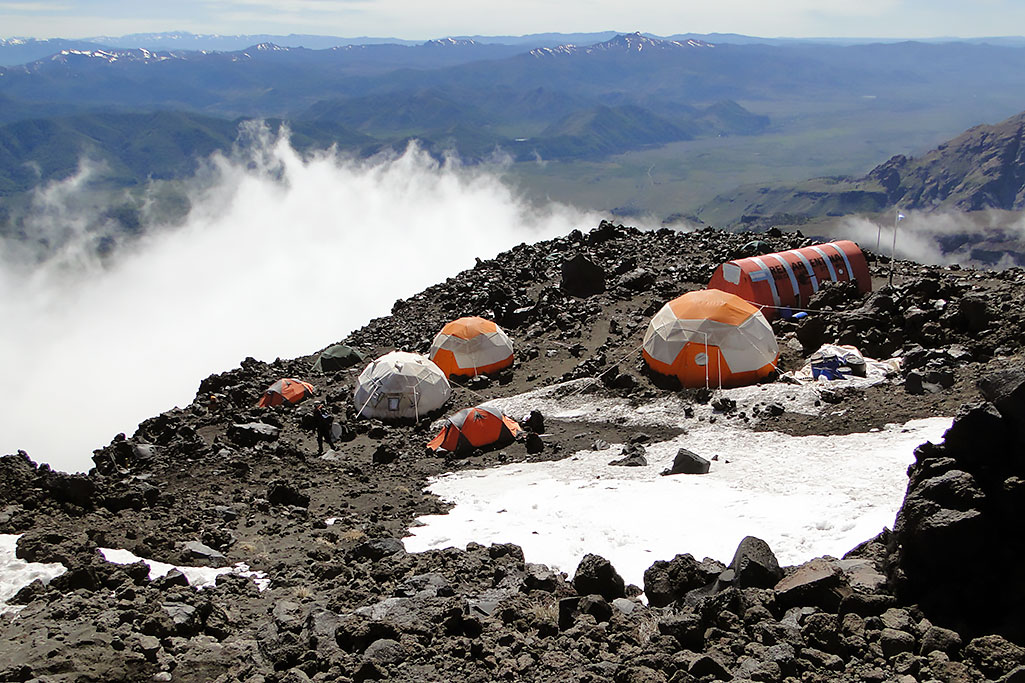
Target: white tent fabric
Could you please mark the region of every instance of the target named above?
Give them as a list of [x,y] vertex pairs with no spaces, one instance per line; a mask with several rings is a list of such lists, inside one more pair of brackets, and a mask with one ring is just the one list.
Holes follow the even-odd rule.
[[398,351],[393,351],[371,362],[358,377],[353,400],[360,416],[388,419],[410,418],[417,419],[421,416],[439,408],[448,400],[451,388],[443,372],[430,359],[421,355]]
[[643,348],[654,358],[671,365],[686,344],[691,343],[718,347],[731,371],[736,373],[756,370],[773,361],[778,352],[778,348],[773,331],[762,315],[751,316],[739,326],[710,320],[697,320],[679,319],[667,304],[652,318],[643,341]]

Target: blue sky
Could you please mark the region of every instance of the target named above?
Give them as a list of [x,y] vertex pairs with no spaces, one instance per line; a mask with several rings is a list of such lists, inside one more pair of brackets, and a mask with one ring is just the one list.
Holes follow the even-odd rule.
[[769,37],[900,37],[913,38],[947,36],[971,37],[1025,34],[1025,3],[1020,0],[821,0],[633,0],[578,0],[572,3],[556,3],[549,0],[522,0],[498,2],[491,0],[219,0],[173,0],[169,2],[147,2],[136,0],[0,0],[0,37],[72,38],[181,30],[197,33],[244,34],[280,34],[299,33],[348,37],[369,36],[424,39],[454,35],[514,35],[543,32],[642,31],[658,34],[728,32]]

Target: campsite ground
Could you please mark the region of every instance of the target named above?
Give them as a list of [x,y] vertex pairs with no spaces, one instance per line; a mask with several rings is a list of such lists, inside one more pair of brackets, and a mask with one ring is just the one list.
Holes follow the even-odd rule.
[[[540,453],[529,453],[524,442],[448,458],[427,453],[424,445],[434,434],[429,421],[402,426],[355,418],[350,398],[358,368],[321,375],[309,371],[315,355],[268,364],[247,360],[240,368],[204,379],[194,403],[148,420],[128,442],[116,440],[97,455],[123,458],[120,470],[90,479],[70,477],[52,492],[32,483],[38,475],[17,459],[5,459],[0,476],[0,533],[28,533],[29,559],[63,560],[101,577],[91,551],[97,546],[127,549],[141,557],[178,564],[243,563],[268,575],[272,587],[262,594],[249,584],[230,582],[204,593],[230,624],[213,632],[253,640],[285,603],[342,614],[394,595],[407,574],[443,571],[470,561],[451,554],[402,555],[384,564],[366,565],[378,548],[404,536],[417,517],[444,512],[447,504],[424,490],[432,476],[511,463],[561,459],[600,440],[624,444],[641,430],[658,442],[680,434],[680,427],[636,426],[611,414],[608,420],[546,419]],[[707,281],[710,267],[733,253],[752,236],[709,232],[689,234],[606,229],[607,238],[572,236],[541,245],[518,248],[395,306],[395,315],[373,321],[346,340],[373,356],[399,347],[423,352],[444,321],[465,314],[520,316],[523,321],[510,328],[519,356],[514,368],[493,380],[456,385],[445,412],[575,379],[605,375],[608,381],[589,384],[591,395],[641,407],[670,396],[708,406],[708,395],[664,386],[644,371],[638,348],[649,317],[666,301]],[[977,379],[985,369],[1022,361],[1017,312],[1025,308],[1020,273],[992,276],[902,264],[902,282],[885,296],[908,303],[947,297],[953,311],[968,294],[989,302],[983,330],[967,331],[959,314],[931,318],[930,351],[949,368],[955,382],[948,388],[912,394],[900,378],[866,388],[830,391],[812,415],[783,404],[777,414],[716,410],[717,420],[798,436],[858,433],[917,418],[954,415],[962,404],[978,400]],[[109,680],[132,680],[134,668],[185,672],[184,661],[196,661],[191,680],[243,674],[239,657],[218,663],[207,642],[204,650],[190,640],[160,642],[139,661],[111,656],[102,636],[75,648],[29,637],[40,626],[56,634],[108,626],[123,645],[138,630],[154,633],[170,589],[178,601],[196,601],[172,586],[139,587],[134,598],[102,598],[75,590],[81,574],[61,590],[36,586],[17,598],[28,605],[17,621],[4,625],[0,657],[40,676],[64,667]],[[304,427],[311,406],[252,408],[261,391],[281,375],[308,378],[352,435],[334,451],[318,457],[314,434]],[[570,297],[559,291],[560,265],[568,253],[588,250],[607,272],[608,291],[591,297]],[[878,298],[868,323],[884,337],[902,322],[906,309]],[[780,326],[784,369],[795,369],[808,358],[792,324]],[[300,657],[271,649],[267,655],[280,671],[294,665]],[[872,301],[860,296],[838,302],[833,310],[858,311]],[[953,342],[966,346],[970,361],[941,360]],[[788,233],[769,240],[777,250],[800,245],[802,238]],[[244,427],[257,422],[281,429],[267,441]],[[204,557],[183,544],[196,539],[225,555]],[[902,354],[918,343],[912,328],[900,346]],[[459,580],[500,583],[497,574]],[[445,671],[450,654],[438,653],[435,665]],[[873,259],[876,283],[885,272]],[[209,402],[210,392],[222,396],[215,406]],[[132,447],[155,444],[149,453]]]
[[[345,513],[331,535],[354,542],[369,533],[401,537],[414,518],[445,507],[423,489],[428,479],[447,471],[564,457],[600,439],[613,443],[627,442],[638,429],[614,422],[546,421],[543,452],[530,455],[522,442],[456,459],[427,456],[424,445],[433,435],[426,421],[414,426],[385,425],[363,420],[352,421],[354,436],[326,458],[317,458],[315,435],[301,426],[309,406],[275,408],[271,420],[282,428],[272,451],[257,443],[258,458],[242,455],[230,433],[232,424],[269,419],[266,411],[239,405],[210,409],[199,394],[195,403],[173,414],[172,423],[195,424],[204,453],[220,453],[220,457],[193,457],[183,461],[162,458],[147,478],[159,480],[163,497],[175,504],[110,516],[98,509],[88,523],[113,547],[122,547],[156,560],[175,561],[181,535],[199,532],[213,520],[198,524],[189,511],[233,501],[244,505],[250,517],[231,531],[236,541],[231,556],[261,569],[301,566],[305,561],[309,523]],[[490,383],[456,383],[448,406],[462,407],[524,393],[565,379],[598,376],[618,377],[617,386],[598,388],[599,392],[624,398],[639,405],[675,391],[655,383],[640,360],[639,347],[649,316],[667,299],[700,286],[677,274],[676,281],[662,279],[659,286],[672,294],[617,289],[615,294],[578,300],[571,323],[540,320],[514,334],[519,359],[513,369]],[[761,414],[753,428],[795,435],[856,433],[915,418],[955,414],[959,406],[977,397],[975,382],[984,365],[972,363],[957,368],[955,385],[938,393],[909,394],[902,384],[887,383],[864,389],[832,392],[817,416],[785,410],[780,414]],[[262,384],[283,373],[310,378],[340,419],[344,419],[359,368],[318,376],[307,371],[315,355],[263,366],[246,382],[247,396],[256,396]],[[377,344],[360,346],[372,357],[393,350],[395,337],[418,338],[424,351],[431,338],[421,332],[425,319],[444,320],[449,302],[442,291],[423,300],[424,313],[380,319],[353,336],[357,339],[374,339]],[[301,514],[285,515],[266,503],[269,485],[280,480],[310,496],[310,504]],[[782,370],[796,370],[807,358],[791,330],[780,339]],[[537,301],[559,283],[558,269],[540,263],[545,275],[527,286],[526,299]],[[633,266],[657,268],[657,248],[628,255]],[[708,257],[689,246],[674,258],[679,263]],[[876,288],[885,282],[885,267],[873,264]],[[976,288],[1003,284],[998,280],[972,280]],[[582,363],[601,354],[609,361],[592,367]],[[951,271],[943,277],[971,277],[971,273]],[[154,442],[161,436],[145,428],[142,432]],[[668,437],[674,431],[668,428],[652,437]],[[743,419],[727,413],[723,420]]]

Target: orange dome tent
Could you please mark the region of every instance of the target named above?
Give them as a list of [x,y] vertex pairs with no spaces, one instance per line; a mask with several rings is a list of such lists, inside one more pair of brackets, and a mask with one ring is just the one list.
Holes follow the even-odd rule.
[[514,358],[512,343],[507,334],[493,322],[479,317],[463,317],[446,324],[433,341],[429,354],[430,359],[436,363],[449,378],[453,375],[471,377],[481,374],[491,373],[511,366]]
[[292,378],[285,378],[277,381],[268,388],[258,402],[258,406],[267,407],[279,405],[287,401],[291,403],[297,403],[314,394],[316,389],[310,383]]
[[642,355],[651,369],[660,374],[677,377],[685,387],[731,387],[754,383],[774,371],[779,355],[777,343],[771,327],[758,309],[737,296],[720,290],[710,289],[687,293],[669,302],[652,318],[644,338]]
[[521,430],[518,424],[499,409],[492,406],[483,405],[473,408],[465,409],[447,418],[441,432],[427,444],[429,449],[436,451],[458,452],[467,449],[477,448],[493,444],[512,441]]

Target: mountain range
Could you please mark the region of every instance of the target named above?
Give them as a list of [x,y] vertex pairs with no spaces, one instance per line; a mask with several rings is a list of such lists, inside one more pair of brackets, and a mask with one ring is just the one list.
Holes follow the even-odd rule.
[[910,210],[932,211],[936,210],[973,211],[988,209],[1019,211],[1025,209],[1025,151],[1022,144],[1025,133],[1025,111],[994,125],[978,125],[917,158],[897,154],[861,177],[824,177],[791,186],[751,186],[718,198],[705,208],[705,214],[718,220],[737,220],[748,223],[785,214],[792,218],[812,218],[861,212],[878,212],[894,207]]
[[[104,42],[7,40],[0,44],[0,55],[9,65],[0,68],[0,233],[19,234],[19,212],[35,187],[71,176],[84,160],[98,162],[91,182],[97,190],[121,190],[187,178],[210,153],[232,149],[246,120],[267,120],[273,130],[285,122],[299,151],[335,146],[360,157],[403,148],[413,139],[435,156],[454,154],[470,164],[510,158],[509,176],[528,196],[568,202],[610,212],[649,213],[658,217],[691,216],[723,225],[766,212],[826,213],[876,209],[905,195],[942,202],[956,186],[940,180],[934,189],[894,194],[865,173],[894,154],[913,159],[970,126],[1021,111],[1020,93],[1025,85],[1025,47],[967,42],[830,43],[750,40],[736,36],[673,36],[663,39],[640,33],[599,34],[448,38],[411,44],[379,40],[344,41],[291,35],[290,42],[318,46],[302,47],[263,41],[237,49],[232,42],[251,38],[161,34],[132,36]],[[1009,189],[993,187],[956,206],[1001,205]],[[893,161],[902,188],[917,171]],[[811,177],[821,177],[792,197],[784,188]],[[754,182],[756,197],[732,193],[737,186]],[[12,55],[35,55],[48,50],[47,56],[11,65]],[[940,172],[938,159],[927,172]]]
[[[430,41],[407,40],[390,37],[347,37],[301,34],[238,34],[232,35],[210,34],[195,34],[185,31],[128,34],[121,36],[97,36],[75,40],[22,38],[0,38],[0,65],[7,66],[21,64],[45,57],[65,49],[143,48],[155,50],[233,51],[264,43],[315,50],[344,46],[387,45],[416,46]],[[661,40],[680,41],[696,40],[716,44],[759,45],[831,45],[840,46],[904,42],[900,39],[823,37],[817,38],[771,38],[730,33],[691,33],[662,36],[651,33],[643,33],[647,37]],[[435,40],[468,40],[480,44],[492,44],[532,48],[568,45],[589,45],[608,40],[622,33],[617,30],[579,33],[543,33],[523,35],[485,35],[447,36]],[[994,37],[964,38],[940,37],[917,40],[926,43],[959,42],[1018,47],[1025,45],[1025,37],[995,36]]]

